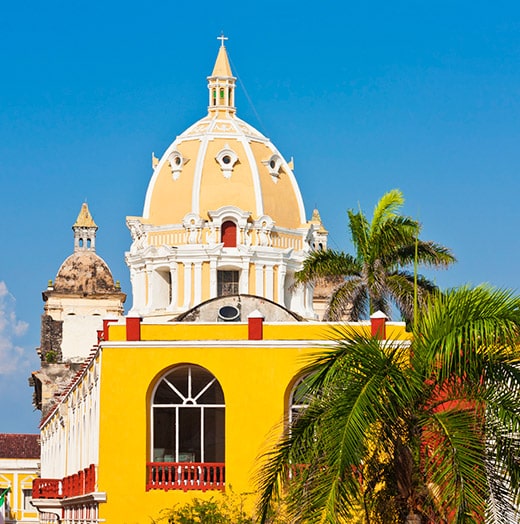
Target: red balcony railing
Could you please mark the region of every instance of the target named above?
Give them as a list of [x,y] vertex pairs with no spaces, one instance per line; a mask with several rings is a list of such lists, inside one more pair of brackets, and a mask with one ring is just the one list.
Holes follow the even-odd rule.
[[33,480],[33,485],[32,498],[37,499],[58,499],[63,498],[62,487],[62,483],[61,479],[47,479],[37,478]]
[[199,490],[203,491],[210,490],[224,490],[225,486],[225,463],[169,462],[152,462],[146,464],[147,470],[147,475],[146,490],[158,489],[165,490]]
[[95,465],[91,465],[75,474],[66,477],[62,479],[46,479],[38,478],[33,480],[33,499],[59,499],[87,494],[95,491],[96,479],[96,470]]

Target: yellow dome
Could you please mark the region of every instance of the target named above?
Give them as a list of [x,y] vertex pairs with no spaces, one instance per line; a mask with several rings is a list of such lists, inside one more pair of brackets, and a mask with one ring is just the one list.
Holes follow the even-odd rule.
[[303,202],[295,177],[289,165],[269,139],[245,122],[235,116],[234,97],[235,79],[232,75],[225,47],[221,45],[212,75],[208,77],[209,99],[208,115],[197,122],[176,138],[156,165],[147,191],[142,222],[159,226],[182,223],[185,216],[192,213],[204,219],[208,218],[208,212],[231,205],[251,214],[251,219],[256,220],[265,215],[269,216],[277,227],[295,229],[305,225],[306,220]]

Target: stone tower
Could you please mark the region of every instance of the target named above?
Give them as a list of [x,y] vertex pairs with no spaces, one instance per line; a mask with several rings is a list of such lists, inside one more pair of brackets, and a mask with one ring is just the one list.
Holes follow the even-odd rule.
[[37,351],[41,359],[42,368],[32,374],[31,381],[35,389],[34,398],[35,407],[42,410],[43,416],[54,403],[56,397],[88,356],[92,348],[97,342],[97,331],[102,329],[104,317],[117,318],[123,315],[123,305],[127,296],[121,291],[119,284],[114,282],[110,269],[104,260],[96,254],[96,232],[98,228],[93,219],[85,202],[72,228],[74,233],[74,252],[61,265],[54,282],[50,281],[48,287],[42,294],[44,305],[44,312],[41,318],[41,342]]

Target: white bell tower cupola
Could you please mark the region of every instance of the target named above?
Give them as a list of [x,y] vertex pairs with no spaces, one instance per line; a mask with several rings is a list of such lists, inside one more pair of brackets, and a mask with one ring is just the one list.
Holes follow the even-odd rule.
[[96,232],[98,228],[90,213],[87,203],[83,203],[79,214],[72,228],[74,232],[74,252],[88,251],[95,252],[95,248]]
[[221,40],[221,44],[212,74],[208,78],[209,100],[209,105],[208,109],[210,113],[217,111],[225,111],[231,113],[235,113],[235,84],[236,78],[233,77],[224,41],[228,39],[223,35],[217,38]]

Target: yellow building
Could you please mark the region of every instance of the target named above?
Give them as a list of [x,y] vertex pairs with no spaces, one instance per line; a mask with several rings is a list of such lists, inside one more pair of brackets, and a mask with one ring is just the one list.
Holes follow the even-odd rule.
[[[254,478],[260,455],[267,450],[294,408],[292,394],[309,357],[330,343],[332,325],[319,322],[313,309],[312,286],[295,286],[294,275],[311,249],[326,249],[327,234],[317,212],[307,221],[302,198],[291,166],[267,138],[235,115],[235,82],[223,43],[208,83],[209,97],[208,114],[177,137],[160,159],[155,159],[142,216],[127,218],[133,241],[126,258],[131,274],[133,304],[127,317],[105,318],[96,344],[54,406],[45,413],[41,426],[42,477],[34,483],[34,503],[41,513],[41,522],[130,524],[148,522],[163,509],[196,497],[216,496],[231,486],[236,494],[255,491]],[[407,339],[403,323],[386,323],[386,328],[395,339]],[[369,322],[355,324],[354,329],[371,331]]]
[[0,434],[0,494],[8,489],[3,506],[0,505],[0,524],[31,523],[39,522],[37,510],[31,505],[32,497],[32,481],[39,476],[40,456],[40,436],[36,434]]

